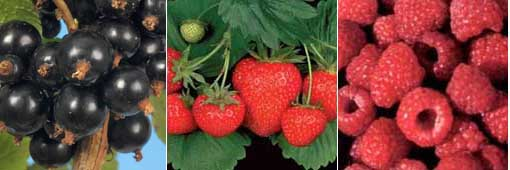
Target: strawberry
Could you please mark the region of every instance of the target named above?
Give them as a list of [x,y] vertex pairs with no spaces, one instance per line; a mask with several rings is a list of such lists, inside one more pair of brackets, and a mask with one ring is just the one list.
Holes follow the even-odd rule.
[[[328,121],[336,119],[336,104],[337,76],[335,75],[337,74],[319,70],[312,73],[312,86],[310,100],[311,104],[318,105],[322,106],[327,117]],[[303,82],[303,94],[308,94],[309,84],[309,76],[306,76]]]
[[291,145],[298,147],[303,147],[309,145],[323,132],[325,128],[327,123],[327,119],[325,115],[321,110],[302,106],[296,106],[288,109],[283,113],[282,120],[282,130],[284,136]]
[[[232,81],[235,89],[239,91],[241,96],[246,104],[247,108],[247,113],[243,124],[256,134],[263,137],[269,136],[281,130],[281,115],[290,105],[293,100],[297,97],[301,89],[302,82],[300,72],[294,64],[282,62],[281,60],[260,59],[260,57],[253,54],[253,57],[259,58],[259,60],[250,57],[242,60],[236,65],[233,75]],[[281,57],[290,54],[279,55]]]
[[173,62],[176,60],[180,59],[181,55],[181,53],[171,48],[167,48],[167,64],[168,68],[167,75],[167,92],[168,94],[173,93],[179,91],[182,87],[182,80],[176,81],[173,80],[176,74],[174,70],[173,69]]
[[190,111],[183,100],[183,98],[179,94],[173,93],[167,95],[167,128],[168,134],[177,135],[189,133],[195,130],[197,126]]
[[202,22],[198,20],[185,20],[180,27],[180,32],[182,37],[186,42],[191,43],[196,43],[202,40],[202,39],[205,35],[206,31],[205,27],[205,23]]
[[[218,96],[200,95],[198,96],[195,101],[192,108],[192,113],[197,123],[198,127],[206,133],[214,137],[223,137],[228,135],[235,131],[241,124],[244,118],[245,112],[246,110],[244,102],[241,100],[240,96],[232,93],[232,92],[221,94],[216,95]],[[229,103],[225,103],[226,100]]]

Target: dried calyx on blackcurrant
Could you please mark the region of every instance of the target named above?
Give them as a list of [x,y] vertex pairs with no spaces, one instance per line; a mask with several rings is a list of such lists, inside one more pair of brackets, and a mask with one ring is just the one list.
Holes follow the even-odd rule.
[[136,27],[128,19],[118,19],[105,19],[100,22],[98,31],[110,42],[115,50],[114,67],[118,66],[121,58],[129,58],[133,56],[137,51],[141,41],[141,37],[140,33]]
[[49,111],[47,95],[46,97],[39,87],[33,83],[21,82],[22,83],[11,85],[7,85],[0,88],[0,116],[8,132],[16,137],[16,144],[21,141],[22,137],[32,134],[41,128],[46,120],[46,116]]
[[127,18],[134,14],[138,8],[141,0],[95,0],[95,3],[100,14],[104,16],[113,17],[122,17]]
[[34,134],[30,142],[29,149],[30,155],[35,162],[40,165],[49,168],[53,168],[58,167],[64,165],[71,160],[74,154],[76,149],[76,145],[68,145],[64,144],[59,141],[51,139],[48,136],[44,131],[40,131]]
[[113,113],[118,114],[121,118],[125,116],[131,116],[141,111],[142,111],[146,114],[152,113],[153,108],[149,100],[150,90],[150,83],[149,79],[144,71],[140,68],[133,66],[121,66],[113,71],[106,79],[103,88],[103,98],[107,105]]
[[34,80],[38,83],[42,85],[47,88],[58,88],[59,85],[63,83],[63,75],[61,75],[57,68],[57,64],[56,60],[58,53],[57,43],[49,43],[42,45],[35,50],[33,57],[30,64],[30,73]]
[[14,20],[3,24],[0,28],[0,55],[11,54],[19,57],[25,61],[29,59],[32,55],[33,51],[40,45],[41,41],[41,37],[39,33],[35,27],[26,22]]
[[164,33],[166,29],[166,0],[142,0],[141,5],[141,9],[139,12],[139,16],[138,16],[145,31],[146,31],[158,34]]
[[23,74],[25,69],[24,62],[18,56],[7,54],[3,55],[0,55],[0,84],[10,84],[18,82],[21,78]]
[[85,85],[87,86],[93,84],[102,76],[107,74],[111,70],[113,63],[113,49],[110,43],[101,35],[95,32],[84,30],[79,30],[66,36],[58,45],[59,54],[57,58],[57,66],[60,73],[70,82],[79,85]]
[[151,81],[151,87],[154,95],[159,96],[161,92],[165,87],[166,79],[166,57],[165,53],[161,53],[157,55],[150,58],[145,67],[147,75]]
[[147,143],[151,135],[151,127],[149,119],[145,116],[143,112],[140,112],[133,116],[127,117],[124,119],[116,120],[114,119],[110,122],[108,130],[108,141],[111,147],[118,152],[125,153],[135,152],[135,159],[139,162],[142,158],[141,148]]
[[134,65],[138,65],[145,64],[148,60],[150,58],[159,54],[160,53],[164,53],[165,47],[164,37],[163,36],[155,35],[143,35],[142,37],[140,46],[135,54],[130,58],[128,60],[129,63]]
[[102,100],[96,93],[94,88],[88,87],[80,87],[69,84],[63,87],[58,93],[55,99],[53,108],[56,124],[56,134],[52,134],[57,137],[60,133],[64,133],[64,138],[62,139],[62,143],[69,144],[74,144],[76,140],[82,137],[90,135],[98,131],[102,127],[107,115],[107,109]]

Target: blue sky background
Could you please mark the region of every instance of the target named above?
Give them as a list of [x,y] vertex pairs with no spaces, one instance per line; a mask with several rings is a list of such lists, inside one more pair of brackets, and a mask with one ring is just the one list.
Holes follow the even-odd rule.
[[[154,128],[152,128],[152,132],[151,137],[147,144],[146,144],[142,150],[143,156],[143,160],[137,163],[133,157],[135,155],[132,153],[125,153],[127,154],[118,153],[117,156],[119,170],[157,169],[166,169],[166,147],[164,143],[158,138],[156,132]],[[61,31],[57,37],[62,37],[67,34],[67,30],[65,24],[61,22],[62,27]],[[28,163],[33,165],[33,160],[29,157]],[[152,117],[151,120],[152,123]]]

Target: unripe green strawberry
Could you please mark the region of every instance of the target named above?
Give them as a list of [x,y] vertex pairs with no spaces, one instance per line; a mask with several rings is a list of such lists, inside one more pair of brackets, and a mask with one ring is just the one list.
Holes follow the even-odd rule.
[[259,136],[266,137],[278,132],[281,130],[281,115],[290,105],[300,92],[302,83],[301,75],[297,67],[293,64],[274,61],[258,61],[253,58],[247,58],[240,61],[237,65],[234,71],[232,80],[235,89],[239,91],[241,96],[246,104],[247,110],[244,125]]
[[189,133],[193,131],[197,128],[196,124],[190,111],[187,107],[185,103],[182,99],[180,95],[175,93],[174,93],[167,95],[167,128],[168,134],[175,135],[177,135]]
[[200,41],[204,37],[206,32],[205,25],[203,22],[196,20],[185,20],[180,27],[180,29],[181,35],[186,42],[191,43],[196,43]]
[[238,103],[236,104],[229,104],[221,106],[215,104],[211,104],[207,102],[209,98],[207,95],[199,95],[196,99],[193,105],[192,110],[193,115],[197,123],[198,127],[206,133],[214,137],[223,137],[229,135],[233,132],[242,124],[246,110],[244,103],[238,95],[231,96],[231,100],[232,99]]
[[325,115],[322,111],[318,109],[305,107],[301,106],[296,106],[290,108],[283,113],[282,120],[282,129],[284,137],[287,139],[288,143],[294,146],[299,147],[303,147],[309,145],[314,142],[317,137],[322,134],[325,128],[327,123],[327,119]]
[[[337,77],[335,73],[330,73],[322,70],[312,71],[312,86],[310,100],[311,104],[319,105],[325,110],[323,110],[327,117],[328,121],[334,120],[337,116],[336,105]],[[303,86],[303,94],[306,95],[308,94],[309,84],[309,75],[304,79]]]

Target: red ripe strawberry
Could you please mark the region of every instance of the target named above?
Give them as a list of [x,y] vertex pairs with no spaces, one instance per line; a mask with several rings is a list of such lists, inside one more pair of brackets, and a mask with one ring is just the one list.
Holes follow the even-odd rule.
[[420,65],[417,58],[412,49],[405,44],[400,42],[391,44],[382,54],[378,61],[378,62],[371,75],[370,80],[370,90],[372,98],[377,106],[387,108],[389,108],[399,101],[405,94],[416,87],[420,86],[425,74],[424,70]]
[[173,79],[174,78],[176,73],[173,70],[173,62],[176,60],[180,59],[181,55],[181,53],[171,48],[167,48],[167,69],[168,67],[167,76],[167,92],[168,94],[173,93],[179,91],[182,87],[182,81],[180,81],[174,82]]
[[[319,70],[312,72],[312,86],[310,100],[311,104],[318,105],[322,107],[325,114],[329,122],[337,118],[336,103],[337,77],[336,73],[331,73],[324,71]],[[303,82],[303,94],[308,94],[309,84],[309,78],[310,77],[306,76]]]
[[377,0],[341,0],[338,4],[338,11],[339,15],[338,16],[340,20],[346,20],[355,22],[362,25],[372,24],[377,16],[378,4]]
[[300,106],[296,106],[288,109],[284,112],[281,120],[283,135],[287,139],[288,143],[294,146],[298,147],[302,147],[307,146],[314,142],[317,137],[322,134],[327,124],[327,120],[325,114],[321,110],[317,109]]
[[491,80],[496,81],[506,80],[508,76],[508,38],[502,35],[497,33],[492,33],[477,39],[471,43],[469,57],[470,55],[470,64],[477,67],[488,76]]
[[404,135],[401,133],[394,120],[386,118],[380,118],[377,120],[373,121],[369,128],[365,131],[366,132],[355,140],[351,149],[350,154],[354,159],[361,161],[368,166],[375,169],[388,169],[409,153],[411,145],[411,143],[405,139]]
[[508,133],[508,103],[507,96],[504,94],[500,93],[500,95],[498,95],[497,107],[489,112],[485,112],[481,114],[482,118],[482,120],[488,132],[496,139],[501,143],[507,143]]
[[175,93],[172,93],[167,95],[167,128],[168,134],[175,135],[177,135],[189,133],[195,130],[197,126],[190,111],[187,107],[184,101],[182,100],[180,95]]
[[442,144],[436,145],[435,154],[441,158],[458,153],[465,152],[470,153],[478,151],[487,141],[487,139],[483,133],[478,129],[477,125],[464,117],[460,117],[455,120],[449,135]]
[[449,82],[447,87],[446,92],[449,96],[454,106],[464,113],[469,114],[477,114],[488,111],[492,110],[495,104],[498,95],[496,89],[492,85],[489,79],[485,74],[475,67],[473,66],[463,64],[459,64],[454,71],[453,75]]
[[339,70],[346,66],[350,62],[351,58],[357,55],[362,47],[366,44],[366,37],[365,32],[361,29],[359,25],[353,22],[340,20],[338,24],[338,46],[343,48],[338,48],[338,68]]
[[353,58],[351,62],[346,69],[346,78],[349,84],[362,87],[366,89],[370,89],[370,82],[369,80],[373,70],[377,64],[381,51],[375,45],[371,44],[367,44],[361,51],[359,55]]
[[422,162],[418,160],[407,159],[403,159],[399,161],[395,166],[390,169],[393,170],[427,170],[427,169],[426,165]]
[[448,14],[448,7],[446,3],[442,0],[399,0],[395,1],[394,10],[395,12],[396,26],[399,37],[403,39],[408,42],[413,42],[417,40],[422,34],[427,32],[434,31],[441,27],[445,21]]
[[205,95],[201,95],[196,98],[192,108],[192,112],[198,127],[206,133],[214,137],[223,137],[228,135],[235,131],[242,123],[245,113],[246,109],[244,103],[238,95],[233,95],[230,100],[235,100],[231,104],[223,105],[219,104],[215,104],[214,101],[211,101],[209,96]]
[[441,159],[438,164],[436,168],[433,169],[437,170],[483,170],[482,164],[480,160],[474,156],[468,153],[461,153],[457,154],[451,155]]
[[247,58],[240,61],[237,65],[234,71],[232,81],[235,89],[239,91],[247,107],[247,113],[245,118],[244,125],[259,136],[266,137],[271,135],[281,130],[281,115],[290,105],[293,100],[297,97],[300,92],[302,83],[300,72],[294,64],[271,61],[258,61],[253,58]]
[[452,110],[446,97],[440,93],[432,89],[419,87],[408,93],[406,95],[402,100],[399,106],[396,119],[399,127],[407,138],[415,143],[419,146],[424,147],[429,147],[440,143],[445,139],[453,124],[453,119]]
[[489,29],[496,32],[500,32],[502,28],[503,24],[503,13],[500,8],[498,4],[495,0],[452,0],[450,7],[450,25],[452,32],[456,37],[459,41],[464,42],[473,37],[478,35],[484,31],[482,30]]

